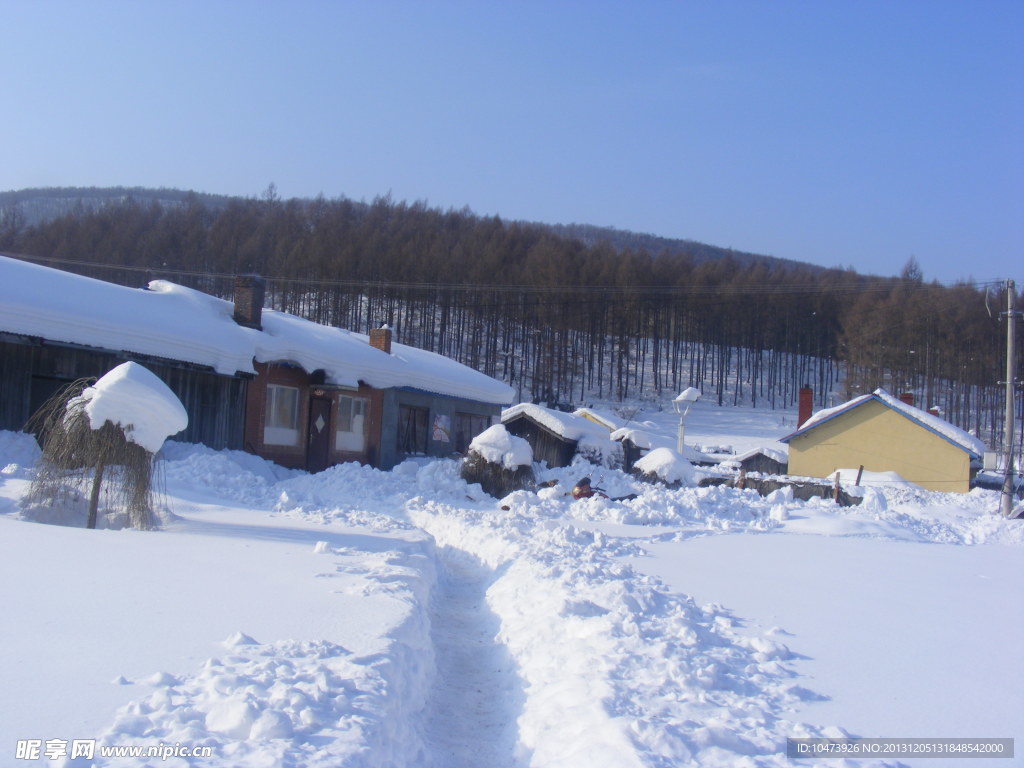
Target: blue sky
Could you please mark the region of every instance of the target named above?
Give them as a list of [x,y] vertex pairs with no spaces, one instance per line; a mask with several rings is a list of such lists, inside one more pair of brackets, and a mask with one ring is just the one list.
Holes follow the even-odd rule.
[[371,200],[378,195],[530,221],[605,225],[876,274],[895,275],[913,255],[929,280],[1024,278],[1024,5],[1020,0],[596,1],[247,2],[220,0],[46,2],[0,0],[5,32],[0,54],[6,109],[0,121],[0,190],[45,186],[161,186],[257,197],[273,181],[283,197],[327,196]]

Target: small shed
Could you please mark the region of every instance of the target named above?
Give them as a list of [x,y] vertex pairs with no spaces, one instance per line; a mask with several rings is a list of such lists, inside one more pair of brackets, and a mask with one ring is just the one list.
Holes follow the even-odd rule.
[[624,468],[628,471],[649,451],[654,447],[650,434],[645,431],[628,427],[624,427],[611,432],[611,439],[621,444],[624,456]]
[[558,411],[535,404],[523,403],[504,410],[501,419],[509,433],[527,440],[531,444],[535,461],[544,461],[551,467],[568,467],[577,453],[588,453],[589,457],[608,464],[621,463],[621,448],[609,439],[611,434],[607,426],[580,415]]
[[759,447],[748,451],[722,463],[722,467],[741,470],[748,473],[759,473],[765,475],[783,475],[788,474],[788,458],[786,452],[766,447]]
[[817,412],[796,431],[780,440],[789,446],[789,474],[810,477],[827,477],[837,470],[862,467],[872,472],[895,472],[905,479],[929,490],[965,493],[969,491],[972,475],[980,465],[985,446],[981,441],[939,417],[900,400],[881,389],[838,406]]

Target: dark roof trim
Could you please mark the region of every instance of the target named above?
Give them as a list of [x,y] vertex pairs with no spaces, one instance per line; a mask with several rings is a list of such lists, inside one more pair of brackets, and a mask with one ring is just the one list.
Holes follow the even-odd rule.
[[224,378],[253,379],[256,374],[238,371],[231,375],[220,373],[210,366],[135,352],[130,350],[116,350],[71,342],[49,340],[42,337],[16,334],[0,331],[0,341],[23,346],[32,346],[74,350],[88,353],[108,355],[112,357],[139,362],[150,362],[172,368],[199,371]]

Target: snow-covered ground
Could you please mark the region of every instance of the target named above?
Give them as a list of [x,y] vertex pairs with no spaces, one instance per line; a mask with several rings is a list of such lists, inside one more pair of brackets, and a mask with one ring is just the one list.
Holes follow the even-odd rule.
[[[278,468],[245,454],[168,442],[161,461],[170,511],[158,532],[87,530],[22,521],[17,503],[32,476],[35,444],[23,435],[0,433],[0,647],[6,692],[0,712],[0,765],[33,765],[71,753],[74,740],[97,740],[96,759],[64,759],[72,765],[462,767],[785,766],[786,737],[1018,737],[1024,700],[1024,599],[1024,522],[999,518],[997,493],[936,494],[894,485],[870,490],[857,508],[721,488],[667,490],[591,464],[541,473],[557,485],[496,500],[461,481],[454,461],[408,462],[387,473],[347,464],[313,476]],[[687,419],[687,441],[712,452],[769,446],[793,429],[793,415],[696,404]],[[100,746],[210,747],[210,758],[99,757]],[[633,417],[656,445],[674,445],[675,415],[662,412]],[[639,493],[631,501],[571,500],[568,490],[585,473],[613,495]],[[903,760],[903,764],[953,766],[970,760]],[[17,759],[35,744],[39,758]]]

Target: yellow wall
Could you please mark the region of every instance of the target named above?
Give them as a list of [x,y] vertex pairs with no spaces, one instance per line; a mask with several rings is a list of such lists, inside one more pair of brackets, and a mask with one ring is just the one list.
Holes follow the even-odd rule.
[[808,432],[789,441],[789,474],[813,477],[826,477],[838,469],[856,469],[863,464],[866,471],[890,471],[929,490],[966,493],[969,489],[970,475],[970,457],[967,452],[906,418],[890,408],[876,401],[867,402],[812,428]]

